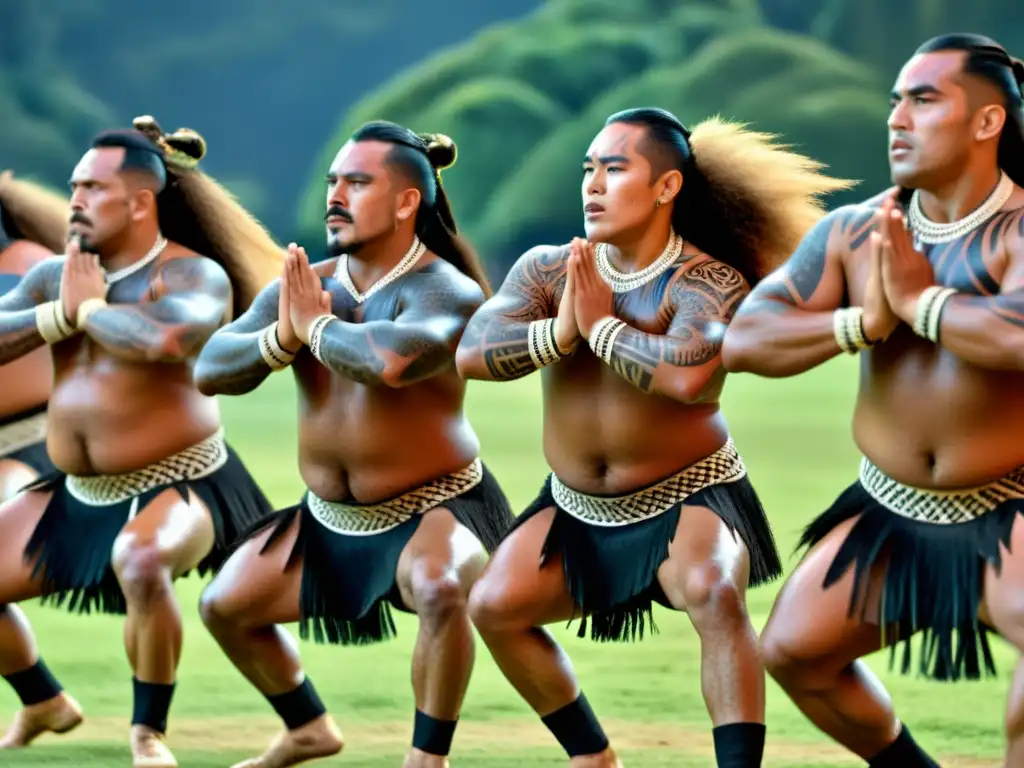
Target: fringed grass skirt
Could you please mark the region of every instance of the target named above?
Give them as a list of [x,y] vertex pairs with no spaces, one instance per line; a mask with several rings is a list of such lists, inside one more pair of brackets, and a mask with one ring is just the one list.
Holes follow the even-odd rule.
[[19,462],[28,466],[40,475],[53,472],[54,468],[49,459],[46,446],[47,406],[42,406],[13,416],[0,421],[0,459],[7,459]]
[[397,634],[390,607],[405,611],[395,579],[400,555],[414,534],[424,513],[442,506],[477,537],[490,553],[515,520],[508,500],[491,472],[478,460],[464,470],[443,477],[390,500],[368,505],[324,501],[308,491],[300,504],[280,511],[253,529],[252,536],[272,525],[273,529],[260,553],[266,552],[299,516],[299,532],[285,569],[301,561],[300,637],[318,642],[342,645],[363,645],[391,639]]
[[568,488],[553,475],[549,476],[537,499],[519,516],[515,527],[549,507],[557,509],[542,551],[541,566],[556,554],[562,557],[565,581],[581,620],[578,637],[586,638],[588,622],[592,641],[629,641],[642,639],[646,628],[657,633],[653,618],[653,602],[672,608],[657,581],[657,571],[669,556],[669,546],[676,535],[682,506],[705,506],[719,516],[733,534],[739,536],[750,554],[750,587],[765,585],[782,575],[782,566],[770,525],[736,448],[730,439],[721,449],[669,478],[626,495],[610,497],[586,495]]
[[[921,633],[919,673],[936,680],[980,679],[983,667],[990,676],[996,672],[987,634],[990,630],[978,620],[986,565],[1001,567],[1000,544],[1008,548],[1015,518],[1024,511],[1024,470],[1017,470],[1005,478],[984,487],[948,492],[939,492],[905,486],[888,477],[866,459],[862,460],[859,480],[839,496],[833,505],[807,527],[798,546],[811,548],[843,522],[858,518],[840,547],[826,575],[822,588],[833,586],[852,566],[856,578],[848,614],[897,633],[883,639],[891,649],[890,665],[895,668],[898,649],[902,645],[901,673],[908,674],[912,668],[912,635]],[[866,591],[870,573],[875,563],[885,563],[883,592],[878,611],[869,616]]]
[[190,490],[204,503],[212,517],[216,533],[215,546],[197,568],[201,576],[221,565],[241,532],[274,509],[234,451],[225,442],[221,431],[202,442],[149,467],[124,475],[77,478],[57,471],[41,477],[26,487],[26,491],[53,494],[23,553],[27,561],[36,559],[32,577],[43,576],[42,602],[82,613],[98,612],[125,615],[126,601],[111,565],[112,546],[126,523],[163,492],[173,488],[188,502]]

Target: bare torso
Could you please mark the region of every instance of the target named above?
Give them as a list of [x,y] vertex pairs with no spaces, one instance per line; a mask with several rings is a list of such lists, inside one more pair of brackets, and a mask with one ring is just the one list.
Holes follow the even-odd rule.
[[[717,450],[728,440],[728,428],[718,402],[724,383],[724,373],[720,373],[698,404],[685,404],[661,395],[644,393],[597,358],[583,339],[572,356],[542,370],[544,397],[544,447],[546,459],[556,475],[569,486],[589,494],[615,494],[629,492],[669,476]],[[684,270],[709,261],[708,257],[687,245],[684,260],[653,281],[634,290],[614,295],[615,315],[634,328],[650,334],[665,334],[675,313],[665,290],[678,270]],[[558,269],[549,316],[554,317],[561,299],[568,249],[564,250]]]
[[[854,438],[863,454],[893,478],[906,484],[934,488],[969,487],[997,479],[1024,462],[1024,373],[1004,370],[987,370],[963,361],[951,352],[917,336],[903,324],[885,342],[861,354],[861,375],[853,426]],[[1001,282],[1008,266],[1007,230],[1020,227],[1021,210],[1003,212],[979,229],[952,243],[925,247],[938,283],[970,295],[986,296],[999,293]],[[869,243],[862,233],[864,222],[881,199],[866,203],[851,227],[851,248],[843,262],[851,306],[861,305],[869,272]]]
[[[39,349],[22,358],[0,367],[0,422],[45,405],[50,394],[53,374],[49,352],[45,349]],[[4,284],[24,275],[33,264],[52,254],[41,246],[25,241],[16,241],[0,253],[0,293],[3,293]]]
[[[292,365],[300,397],[299,414],[300,473],[308,488],[323,499],[370,503],[387,499],[417,487],[430,480],[465,468],[479,455],[480,443],[464,412],[465,383],[459,376],[452,359],[446,369],[427,379],[403,387],[371,386],[331,373],[304,349]],[[358,304],[333,276],[337,261],[333,259],[315,266],[332,298],[332,312],[345,322],[359,324],[396,318],[406,293],[416,291],[420,271],[455,270],[445,262],[424,260],[424,266]]]
[[[182,362],[137,362],[119,358],[81,333],[52,347],[55,377],[49,408],[48,450],[54,464],[65,473],[82,476],[119,474],[136,470],[192,446],[215,433],[221,425],[219,409],[215,399],[200,394],[192,380],[193,357]],[[112,285],[106,299],[111,303],[137,304],[152,300],[157,289],[152,278],[168,260],[196,255],[172,243],[155,264]]]

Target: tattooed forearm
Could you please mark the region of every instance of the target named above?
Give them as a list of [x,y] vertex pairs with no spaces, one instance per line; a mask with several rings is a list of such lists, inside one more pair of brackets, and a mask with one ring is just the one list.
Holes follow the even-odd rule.
[[194,379],[200,391],[207,395],[239,395],[247,393],[259,386],[272,372],[262,355],[260,336],[263,331],[278,319],[278,307],[280,296],[280,282],[275,281],[263,289],[246,312],[235,321],[214,333],[201,350],[194,369]]
[[553,317],[554,298],[564,285],[566,264],[564,249],[541,247],[525,253],[511,269],[499,291],[472,318],[459,345],[457,357],[459,372],[465,378],[498,381],[508,381],[524,377],[538,369],[529,352],[529,324],[533,321]]
[[230,290],[226,275],[221,268],[208,259],[184,258],[170,261],[162,268],[155,280],[160,296],[156,301],[139,304],[111,304],[92,313],[81,330],[109,353],[123,359],[138,362],[181,362],[195,356],[203,344],[218,327],[225,313]]
[[38,263],[24,275],[17,286],[0,297],[0,365],[13,361],[44,345],[44,341],[37,328],[35,307],[56,297],[59,289],[62,261],[56,258]]
[[401,387],[429,378],[453,363],[452,351],[444,335],[436,333],[428,327],[416,327],[390,322],[377,322],[358,324],[334,321],[323,332],[320,347],[320,357],[323,363],[334,372],[363,385]]
[[616,335],[610,356],[610,365],[619,375],[644,392],[661,394],[683,402],[694,402],[700,399],[708,385],[714,382],[726,326],[747,292],[747,284],[736,270],[719,262],[706,261],[679,270],[669,288],[669,298],[675,314],[665,335],[648,334],[627,326]]
[[995,370],[1009,370],[1024,371],[1024,288],[992,296],[972,296],[958,293],[953,295],[942,308],[940,318],[939,343],[959,358],[979,367]]
[[17,312],[0,312],[0,366],[11,362],[46,344],[37,329],[35,310],[30,309]]

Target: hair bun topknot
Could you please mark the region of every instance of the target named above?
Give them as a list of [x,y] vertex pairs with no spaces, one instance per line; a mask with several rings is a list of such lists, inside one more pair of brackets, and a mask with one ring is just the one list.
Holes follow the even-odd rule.
[[433,133],[420,135],[426,144],[426,153],[431,164],[438,171],[444,170],[454,165],[457,159],[457,146],[450,137],[444,134]]
[[155,118],[147,114],[133,119],[133,127],[145,135],[163,150],[165,155],[165,162],[170,166],[185,170],[190,170],[196,167],[206,154],[207,148],[206,142],[201,135],[192,129],[180,128],[169,134],[165,134]]

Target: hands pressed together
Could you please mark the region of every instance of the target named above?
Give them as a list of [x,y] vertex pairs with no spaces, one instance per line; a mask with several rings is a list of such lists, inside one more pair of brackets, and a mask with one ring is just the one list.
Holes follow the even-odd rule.
[[903,215],[893,195],[887,198],[875,214],[871,236],[871,266],[863,303],[863,331],[870,341],[875,342],[886,339],[901,321],[913,326],[918,300],[927,288],[935,284],[934,272],[926,256],[915,249]]
[[567,267],[565,288],[559,305],[554,331],[556,343],[561,351],[568,352],[576,346],[581,338],[587,341],[595,324],[603,318],[613,315],[613,292],[597,271],[594,245],[583,238],[574,238],[571,244]]
[[310,327],[316,318],[331,312],[330,294],[322,288],[321,280],[311,265],[303,247],[290,243],[281,279],[277,333],[280,345],[288,352],[295,353],[303,345],[308,345]]

